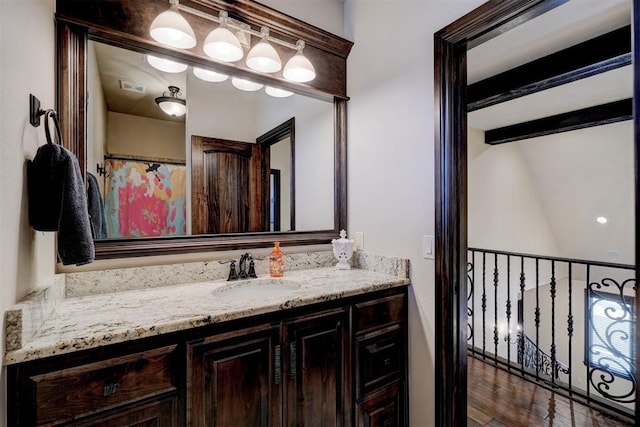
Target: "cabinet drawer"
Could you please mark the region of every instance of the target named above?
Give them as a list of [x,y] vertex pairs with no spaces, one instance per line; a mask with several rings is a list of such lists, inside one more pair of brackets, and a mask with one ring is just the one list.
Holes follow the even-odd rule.
[[404,342],[402,328],[397,324],[356,338],[356,355],[359,365],[357,376],[357,397],[360,398],[378,388],[402,377],[404,366],[403,360],[404,350],[403,346]]
[[402,382],[399,381],[388,386],[367,397],[368,398],[357,406],[356,417],[356,427],[402,427],[407,425],[406,406],[403,396],[402,386]]
[[406,318],[406,309],[405,294],[399,294],[358,304],[355,305],[356,332],[360,332],[377,327],[383,326],[390,323],[402,321]]
[[173,355],[176,345],[157,349],[38,375],[30,377],[32,391],[34,396],[34,421],[39,424],[68,420],[150,397],[158,394],[176,390],[172,365]]

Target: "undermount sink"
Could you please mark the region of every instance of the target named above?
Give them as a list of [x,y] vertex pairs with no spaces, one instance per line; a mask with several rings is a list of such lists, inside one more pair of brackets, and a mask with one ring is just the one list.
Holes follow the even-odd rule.
[[279,278],[268,278],[262,278],[252,279],[230,282],[214,291],[214,295],[220,298],[227,299],[259,299],[277,296],[285,296],[300,288],[300,284],[290,280]]

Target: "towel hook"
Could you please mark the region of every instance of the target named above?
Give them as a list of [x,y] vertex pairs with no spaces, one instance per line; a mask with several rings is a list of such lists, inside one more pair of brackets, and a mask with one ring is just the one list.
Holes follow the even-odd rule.
[[57,140],[58,144],[62,145],[62,136],[58,116],[56,111],[52,109],[43,110],[41,107],[41,103],[39,99],[31,93],[29,96],[29,104],[30,108],[29,119],[31,126],[38,127],[41,123],[40,116],[45,115],[45,135],[49,144],[53,144],[49,127],[49,118],[53,119],[56,130]]

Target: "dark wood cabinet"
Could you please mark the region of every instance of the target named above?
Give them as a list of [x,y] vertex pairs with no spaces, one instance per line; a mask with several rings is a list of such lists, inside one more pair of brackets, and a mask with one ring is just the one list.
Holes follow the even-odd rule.
[[354,305],[354,343],[356,367],[354,378],[356,394],[355,403],[355,426],[360,427],[403,427],[408,425],[407,354],[407,293],[401,293],[361,302]]
[[187,363],[187,423],[191,426],[232,427],[238,426],[255,427],[280,426],[280,395],[281,361],[280,330],[279,326],[264,325],[260,327],[247,329],[224,335],[210,337],[187,345],[188,358]]
[[285,426],[335,426],[339,427],[348,425],[348,412],[345,407],[350,381],[347,368],[349,343],[348,328],[348,311],[341,309],[304,317],[286,322],[285,329],[285,342],[288,353],[288,366],[286,378]]
[[80,426],[135,426],[294,427],[407,426],[407,339],[406,286],[392,289],[299,307],[202,327],[7,366],[8,424],[12,426],[67,425]]
[[119,410],[115,414],[99,416],[92,420],[71,424],[74,427],[175,427],[177,424],[177,401],[175,396],[151,401],[141,405]]

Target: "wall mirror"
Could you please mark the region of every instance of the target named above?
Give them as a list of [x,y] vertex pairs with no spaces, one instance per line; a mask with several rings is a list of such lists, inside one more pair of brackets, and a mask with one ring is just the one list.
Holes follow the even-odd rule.
[[[107,239],[202,234],[333,229],[334,158],[333,145],[333,103],[297,94],[281,97],[269,96],[264,89],[249,92],[236,89],[228,78],[222,81],[211,81],[212,70],[188,66],[181,72],[168,72],[153,68],[146,54],[89,40],[87,62],[87,172],[95,174],[104,198],[106,234],[98,237]],[[179,98],[186,101],[187,113],[178,117],[166,114],[155,101],[170,87],[179,88]],[[258,158],[252,160],[252,144]],[[247,147],[249,155],[244,155],[243,147]]]
[[[122,29],[137,27],[131,21],[140,20],[142,28],[153,15],[153,10],[138,18],[133,14],[120,27],[119,20],[95,22],[102,12],[94,6],[82,9],[70,7],[84,3],[58,0],[58,71],[59,111],[70,123],[63,126],[68,146],[83,160],[83,170],[96,176],[104,200],[106,226],[95,242],[97,259],[270,246],[274,240],[280,240],[284,245],[328,243],[346,225],[345,114],[346,97],[323,89],[323,52],[314,59],[320,80],[318,86],[293,84],[202,59],[200,55],[160,47],[148,37],[124,33]],[[180,117],[171,117],[161,110],[155,99],[164,95],[171,97],[172,88],[178,88],[177,96],[186,101],[187,113]],[[291,92],[291,96],[279,97],[268,95],[264,88],[253,92],[240,90],[231,82],[233,77],[249,78],[270,87]],[[167,72],[150,65],[150,56],[173,60],[185,66],[181,72]],[[257,4],[271,25],[278,28],[278,12]],[[210,72],[226,73],[231,78],[217,82]],[[143,3],[162,9],[165,3],[149,0]],[[138,3],[121,0],[121,6],[144,7]],[[307,24],[295,22],[294,30]],[[243,5],[233,14],[240,17]],[[352,44],[348,41],[344,60]]]

